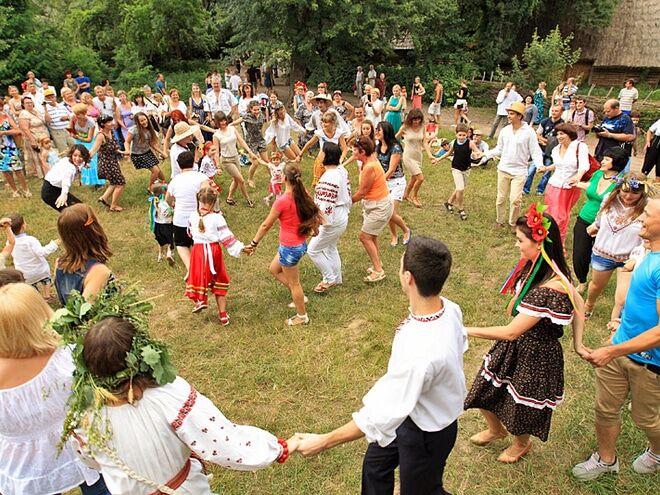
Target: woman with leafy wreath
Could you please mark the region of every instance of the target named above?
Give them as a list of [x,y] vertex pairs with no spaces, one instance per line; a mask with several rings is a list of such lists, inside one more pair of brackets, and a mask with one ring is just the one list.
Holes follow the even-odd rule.
[[256,427],[235,424],[228,420],[212,402],[176,373],[164,344],[151,338],[148,332],[147,317],[152,305],[138,299],[135,291],[123,290],[112,282],[91,305],[77,294],[55,316],[53,325],[63,336],[64,342],[76,344],[74,355],[76,364],[74,390],[64,424],[63,440],[71,436],[78,440],[82,456],[98,464],[112,495],[184,494],[212,495],[204,463],[208,461],[234,470],[251,471],[267,467],[275,461],[283,463],[299,442],[294,437],[288,442]]
[[0,288],[0,449],[2,460],[0,464],[0,493],[9,494],[49,495],[66,492],[79,486],[84,495],[110,495],[98,472],[89,468],[77,458],[74,441],[67,441],[58,448],[68,398],[71,393],[73,365],[71,348],[60,346],[60,336],[46,325],[53,313],[48,305],[34,288],[24,283],[13,283]]
[[501,453],[497,460],[503,463],[516,463],[532,448],[531,435],[547,441],[553,411],[564,398],[563,353],[560,341],[564,326],[573,323],[573,347],[581,357],[591,352],[581,344],[584,325],[582,298],[570,282],[570,272],[565,259],[559,229],[556,222],[544,211],[546,207],[532,204],[526,216],[518,218],[516,225],[516,243],[522,258],[503,286],[501,292],[514,294],[507,309],[513,318],[507,325],[466,329],[469,336],[496,341],[488,352],[465,401],[464,409],[479,408],[487,422],[487,429],[471,437],[471,443],[482,446],[504,438],[510,433],[515,436],[512,445]]

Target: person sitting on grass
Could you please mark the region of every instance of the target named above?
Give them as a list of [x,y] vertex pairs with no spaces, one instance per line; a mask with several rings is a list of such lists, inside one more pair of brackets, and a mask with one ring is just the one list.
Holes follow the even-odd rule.
[[326,434],[295,434],[300,442],[297,449],[303,456],[313,456],[323,451],[364,436],[369,443],[364,459],[362,475],[362,494],[392,495],[394,491],[394,471],[399,465],[400,491],[402,495],[448,495],[443,486],[443,476],[446,460],[455,445],[458,428],[457,418],[462,414],[462,402],[466,392],[463,370],[463,354],[468,348],[460,307],[440,294],[450,272],[453,258],[446,245],[437,240],[425,237],[413,237],[400,261],[399,279],[401,286],[409,301],[409,315],[398,328],[394,337],[387,371],[363,398],[363,406],[346,425]]
[[432,159],[433,163],[438,163],[445,158],[452,157],[452,174],[454,181],[455,189],[448,200],[443,204],[449,213],[454,213],[454,205],[458,210],[458,214],[462,220],[467,220],[467,215],[464,210],[464,192],[471,167],[471,154],[479,151],[475,143],[468,138],[468,126],[464,124],[458,124],[456,128],[456,139],[451,142],[449,146],[449,150],[441,157]]

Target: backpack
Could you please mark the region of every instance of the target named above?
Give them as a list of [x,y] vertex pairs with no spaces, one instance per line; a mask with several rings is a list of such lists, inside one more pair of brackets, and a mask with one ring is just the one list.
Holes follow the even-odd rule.
[[[587,125],[589,120],[590,112],[591,116],[595,119],[595,115],[593,111],[589,108],[585,106],[586,112],[585,125]],[[575,113],[576,115],[576,110],[574,110],[571,116],[571,121],[574,121]],[[584,129],[585,135],[590,133],[592,129]]]

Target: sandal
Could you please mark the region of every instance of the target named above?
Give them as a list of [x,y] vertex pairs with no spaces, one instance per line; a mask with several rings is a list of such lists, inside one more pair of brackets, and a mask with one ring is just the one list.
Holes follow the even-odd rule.
[[461,209],[462,210],[458,210],[458,213],[462,221],[467,219],[467,215],[465,211]]
[[402,242],[402,243],[404,246],[409,244],[412,238],[412,229],[409,228],[408,231],[408,236],[407,240],[404,235]]
[[256,186],[254,180],[249,179],[247,182],[248,186],[252,189],[254,189]]
[[398,235],[394,240],[393,238],[389,244],[389,246],[392,248],[396,248],[398,245]]
[[110,208],[110,204],[106,202],[103,198],[98,198],[97,201],[107,207]]
[[364,277],[364,281],[368,283],[373,283],[378,282],[382,280],[386,277],[384,270],[383,270],[379,272],[374,270],[374,271],[370,272],[369,276]]
[[312,290],[317,293],[324,293],[328,291],[328,290],[336,285],[337,284],[333,282],[331,283],[322,281]]
[[247,202],[247,206],[250,208],[254,208],[255,206],[254,202],[253,201],[248,199]]
[[219,312],[219,314],[220,322],[222,326],[226,326],[229,325],[230,319],[227,313],[228,312]]
[[33,196],[31,192],[28,189],[27,191],[23,191],[23,194],[25,198],[31,198]]
[[470,437],[469,441],[475,445],[480,446],[485,446],[495,441],[503,439],[508,435],[508,432],[504,431],[497,434],[494,434],[488,429],[481,432]]
[[236,201],[232,198],[227,198],[226,201],[227,204],[230,205],[236,205]]
[[444,206],[446,210],[450,213],[452,213],[454,212],[454,208],[453,204],[452,204],[448,202],[444,202]]
[[114,207],[110,207],[110,211],[113,212],[120,212],[124,211],[125,208],[118,206]]
[[413,204],[416,208],[422,208],[422,204],[421,203],[417,197],[413,198],[411,199],[413,200],[411,200]]
[[285,320],[285,323],[289,326],[296,326],[305,324],[309,324],[310,320],[307,314],[306,313],[302,315],[296,314],[295,316]]
[[531,450],[532,446],[532,442],[530,440],[526,447],[517,455],[512,455],[508,453],[509,449],[504,450],[498,457],[497,461],[502,463],[511,464],[516,463],[521,460],[523,456],[524,456]]
[[[286,306],[291,309],[295,309],[295,303],[292,301]],[[308,297],[306,296],[304,296],[304,302],[306,305],[309,301]]]
[[594,311],[594,307],[585,302],[584,310],[585,310],[584,316],[585,320],[587,320],[592,316]]
[[193,309],[192,308],[192,313],[197,313],[203,310],[208,308],[208,304],[207,303],[202,301],[198,301],[195,305]]

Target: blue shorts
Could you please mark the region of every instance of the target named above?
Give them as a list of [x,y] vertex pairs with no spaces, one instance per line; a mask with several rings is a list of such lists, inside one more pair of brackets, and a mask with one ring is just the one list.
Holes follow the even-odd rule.
[[606,271],[612,271],[616,269],[624,266],[624,262],[621,262],[602,257],[592,252],[591,259],[592,270],[603,272]]
[[280,245],[278,249],[279,257],[279,262],[281,266],[286,267],[291,267],[296,266],[307,250],[307,244],[308,243],[304,242],[296,246],[289,247]]

